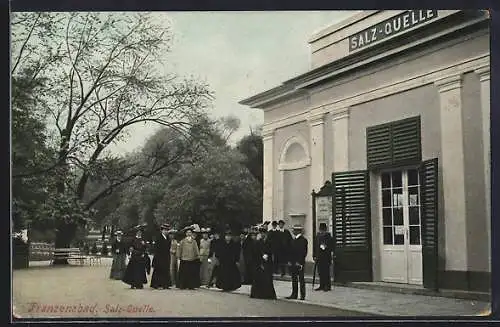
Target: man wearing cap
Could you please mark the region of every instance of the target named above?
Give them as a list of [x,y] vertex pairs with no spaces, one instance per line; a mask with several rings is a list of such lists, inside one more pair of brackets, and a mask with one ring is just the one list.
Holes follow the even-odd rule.
[[289,263],[290,270],[292,277],[292,294],[285,298],[290,299],[297,299],[298,295],[298,285],[300,282],[300,299],[303,300],[305,299],[305,289],[304,270],[305,260],[307,253],[308,240],[302,235],[303,227],[299,225],[293,225],[293,231],[294,237],[291,243],[289,257]]
[[314,290],[331,291],[331,283],[330,270],[332,258],[332,239],[331,235],[327,231],[327,227],[326,223],[320,223],[319,227],[319,231],[317,235],[315,247],[315,255],[314,260],[317,264],[320,281],[320,286]]
[[115,238],[111,246],[113,259],[112,264],[110,275],[111,279],[121,280],[122,279],[126,269],[126,258],[128,250],[126,245],[122,238],[123,232],[119,231],[115,231]]
[[239,244],[233,241],[232,232],[228,229],[225,233],[224,240],[221,244],[219,251],[215,253],[216,256],[219,262],[219,267],[216,286],[224,291],[232,291],[241,287],[241,278],[237,263],[239,261],[240,253],[240,248]]
[[152,261],[153,273],[150,286],[155,289],[161,288],[166,289],[170,288],[171,284],[170,271],[170,264],[171,256],[170,258],[171,241],[167,234],[168,228],[169,230],[169,225],[163,224],[160,229],[160,234],[157,238],[155,244],[154,256]]

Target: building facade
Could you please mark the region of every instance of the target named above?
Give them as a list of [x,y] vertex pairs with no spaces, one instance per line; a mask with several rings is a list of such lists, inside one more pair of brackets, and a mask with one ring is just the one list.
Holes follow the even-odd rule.
[[[318,33],[310,39],[311,70],[276,87],[239,102],[264,111],[264,220],[283,219],[289,224],[304,223],[306,237],[311,241],[320,220],[327,220],[335,239],[334,277],[339,281],[380,281],[421,285],[428,288],[489,292],[491,271],[490,200],[490,87],[489,68],[490,56],[489,17],[486,11],[440,10],[364,11]],[[312,241],[307,261],[312,262]]]

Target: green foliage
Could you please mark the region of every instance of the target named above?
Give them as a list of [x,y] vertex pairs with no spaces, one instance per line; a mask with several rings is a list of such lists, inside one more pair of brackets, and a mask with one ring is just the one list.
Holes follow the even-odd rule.
[[237,144],[237,148],[245,157],[244,163],[253,176],[258,180],[261,186],[263,185],[263,145],[262,136],[258,133],[253,133],[252,133],[243,137]]

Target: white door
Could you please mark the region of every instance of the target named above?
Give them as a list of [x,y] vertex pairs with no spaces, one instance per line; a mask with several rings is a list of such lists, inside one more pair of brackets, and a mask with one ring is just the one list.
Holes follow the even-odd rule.
[[421,223],[420,200],[419,194],[420,190],[418,169],[412,169],[381,173],[381,188],[380,192],[381,210],[380,214],[381,220],[381,272],[383,281],[421,285],[423,283],[422,272]]

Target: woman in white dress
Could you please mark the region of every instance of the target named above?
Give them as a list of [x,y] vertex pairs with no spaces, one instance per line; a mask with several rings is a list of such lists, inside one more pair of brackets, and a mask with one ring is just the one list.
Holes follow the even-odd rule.
[[208,260],[210,251],[210,245],[211,241],[208,234],[210,230],[203,228],[201,230],[202,235],[202,239],[200,241],[200,263],[201,261],[200,270],[200,277],[201,285],[208,285],[210,277],[210,269]]

